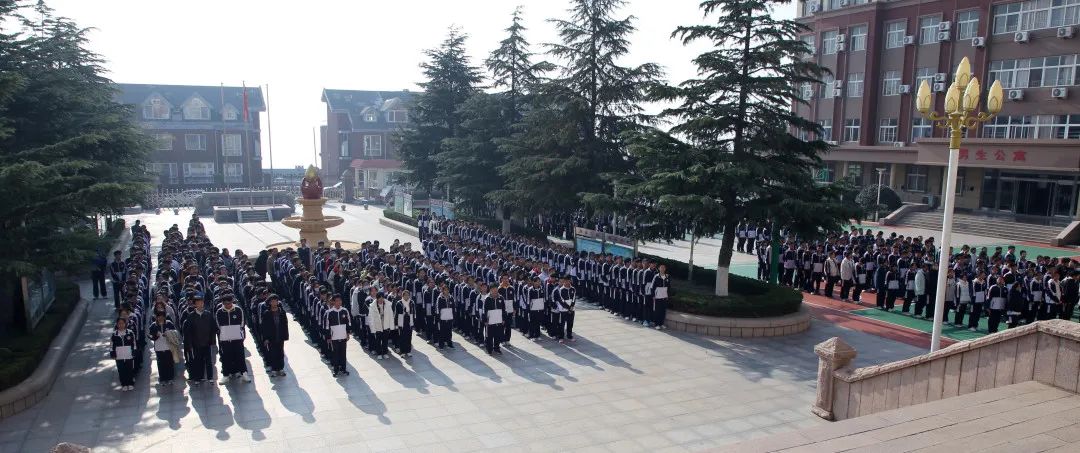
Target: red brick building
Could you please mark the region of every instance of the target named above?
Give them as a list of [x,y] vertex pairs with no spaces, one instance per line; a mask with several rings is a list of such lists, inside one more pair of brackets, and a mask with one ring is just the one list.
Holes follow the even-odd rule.
[[326,184],[334,184],[346,173],[350,174],[357,189],[366,189],[367,193],[380,190],[396,181],[402,170],[402,163],[398,154],[399,144],[398,135],[402,129],[409,127],[409,111],[414,93],[407,91],[372,91],[324,89],[321,100],[326,104],[326,126],[321,127],[321,147],[320,158]]
[[157,176],[157,183],[163,188],[255,187],[263,184],[259,112],[266,111],[261,88],[247,87],[248,120],[244,121],[244,95],[241,87],[135,84],[117,84],[117,97],[119,102],[133,106],[136,122],[150,135],[156,138],[157,146],[147,170]]
[[1080,52],[1080,0],[987,1],[983,0],[932,1],[803,0],[798,3],[799,19],[814,30],[803,37],[815,49],[810,57],[833,72],[819,86],[800,86],[800,92],[810,105],[797,107],[798,113],[823,125],[825,138],[839,146],[825,157],[826,166],[818,175],[824,182],[848,177],[860,185],[877,183],[879,168],[884,170],[884,180],[907,201],[922,201],[942,194],[947,153],[944,129],[933,127],[914,110],[914,95],[921,80],[929,81],[935,92],[935,107],[939,112],[956,65],[967,56],[984,88],[1001,79],[1008,100],[995,120],[968,131],[960,157],[957,210],[1005,216],[1040,223],[1063,223],[1076,218],[1080,172],[1080,82],[1077,72]]

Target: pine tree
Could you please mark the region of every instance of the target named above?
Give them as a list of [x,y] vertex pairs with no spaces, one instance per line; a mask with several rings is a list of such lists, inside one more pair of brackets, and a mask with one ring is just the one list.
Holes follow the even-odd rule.
[[428,60],[420,64],[427,80],[419,84],[425,91],[418,95],[410,113],[413,127],[402,132],[400,152],[405,168],[409,170],[408,179],[422,189],[430,192],[439,181],[439,172],[436,155],[444,151],[444,140],[457,136],[461,121],[458,110],[466,101],[478,92],[482,77],[477,67],[471,65],[465,49],[466,35],[452,27],[439,47],[425,51]]
[[638,200],[650,200],[641,206],[643,222],[656,221],[673,215],[688,219],[699,233],[723,232],[721,247],[717,258],[716,295],[728,295],[728,269],[732,255],[736,226],[740,220],[771,221],[805,234],[837,228],[858,214],[852,204],[839,201],[842,185],[822,186],[814,182],[810,171],[821,164],[820,155],[828,149],[823,140],[803,141],[792,134],[797,131],[819,132],[819,125],[795,114],[791,106],[803,102],[794,88],[804,83],[817,83],[824,68],[800,58],[809,49],[797,36],[808,28],[792,20],[775,19],[773,6],[787,3],[779,0],[706,0],[700,4],[707,17],[715,17],[715,24],[680,27],[672,34],[685,44],[706,39],[713,48],[693,59],[701,77],[653,90],[657,100],[676,104],[660,115],[673,124],[669,132],[650,130],[636,136],[633,147],[637,179],[625,178],[627,198],[615,199],[596,193],[589,198],[595,203],[619,207]]
[[629,37],[634,31],[632,15],[618,20],[614,17],[624,0],[572,0],[568,19],[553,19],[562,42],[547,45],[549,55],[562,62],[560,76],[539,89],[517,132],[505,145],[512,159],[500,170],[507,182],[507,188],[494,194],[492,198],[521,210],[540,211],[573,211],[580,205],[579,194],[587,192],[610,192],[610,184],[597,175],[626,170],[625,148],[619,137],[625,131],[637,128],[646,89],[662,75],[660,67],[650,63],[634,66],[622,66],[620,60],[629,53]]
[[485,64],[491,73],[493,88],[503,88],[508,106],[513,110],[513,121],[520,120],[523,103],[527,103],[526,96],[541,83],[543,74],[554,69],[554,65],[545,61],[532,63],[533,54],[530,50],[530,44],[525,38],[523,34],[527,29],[522,24],[522,9],[519,5],[513,12],[511,26],[505,29],[509,34],[490,55]]
[[467,100],[457,111],[461,120],[458,136],[444,139],[444,150],[436,158],[440,175],[440,181],[452,187],[458,207],[476,216],[485,217],[489,215],[486,198],[487,194],[501,188],[503,181],[496,169],[506,161],[505,153],[499,149],[498,141],[508,137],[513,120],[511,110],[507,108],[506,94],[479,93]]

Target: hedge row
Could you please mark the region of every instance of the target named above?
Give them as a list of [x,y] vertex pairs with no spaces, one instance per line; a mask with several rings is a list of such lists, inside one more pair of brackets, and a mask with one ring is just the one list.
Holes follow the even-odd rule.
[[33,373],[48,350],[53,340],[65,323],[79,301],[80,296],[78,286],[67,280],[57,279],[56,299],[33,332],[0,337],[0,391],[10,388],[20,383]]
[[417,220],[414,218],[397,212],[390,209],[384,209],[383,213],[386,218],[407,224],[417,228],[418,225]]
[[644,254],[638,254],[642,257],[666,266],[673,279],[673,291],[670,302],[672,310],[708,316],[743,318],[775,317],[798,312],[802,302],[802,295],[793,289],[729,273],[729,297],[718,297],[714,293],[716,271],[695,265],[692,282],[687,281],[689,266],[685,262]]

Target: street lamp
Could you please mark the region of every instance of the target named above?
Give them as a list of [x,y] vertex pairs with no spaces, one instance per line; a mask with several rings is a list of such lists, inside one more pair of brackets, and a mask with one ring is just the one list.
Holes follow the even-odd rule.
[[931,110],[932,106],[930,86],[926,80],[921,82],[916,99],[916,108],[923,116],[949,130],[949,153],[948,168],[944,198],[942,236],[939,252],[937,286],[930,352],[938,350],[940,346],[947,276],[950,255],[952,226],[959,152],[963,131],[988,120],[1001,111],[1003,102],[1003,91],[1000,81],[995,81],[991,87],[987,99],[987,112],[979,112],[978,107],[981,87],[976,77],[972,76],[968,58],[964,57],[958,66],[953,81],[946,94],[943,115]]
[[881,168],[877,168],[876,170],[878,174],[877,197],[876,201],[875,218],[875,222],[879,221],[880,208],[881,200],[881,194],[883,182],[883,176],[887,168],[883,167]]

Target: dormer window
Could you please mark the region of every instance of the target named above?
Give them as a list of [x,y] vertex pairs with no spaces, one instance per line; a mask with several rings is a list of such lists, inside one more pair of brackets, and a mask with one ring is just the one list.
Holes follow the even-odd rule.
[[387,121],[390,123],[404,123],[408,121],[408,115],[407,110],[391,110],[387,112]]
[[239,119],[239,112],[236,108],[231,105],[226,105],[223,111],[223,119],[227,121],[235,121]]
[[364,122],[375,122],[376,120],[376,115],[373,113],[364,113],[363,118]]
[[210,120],[210,110],[208,105],[201,99],[197,97],[192,97],[185,105],[183,109],[184,119],[187,120]]
[[171,107],[161,97],[153,97],[146,102],[143,106],[143,115],[144,119],[162,120],[166,120],[170,118],[170,113]]

